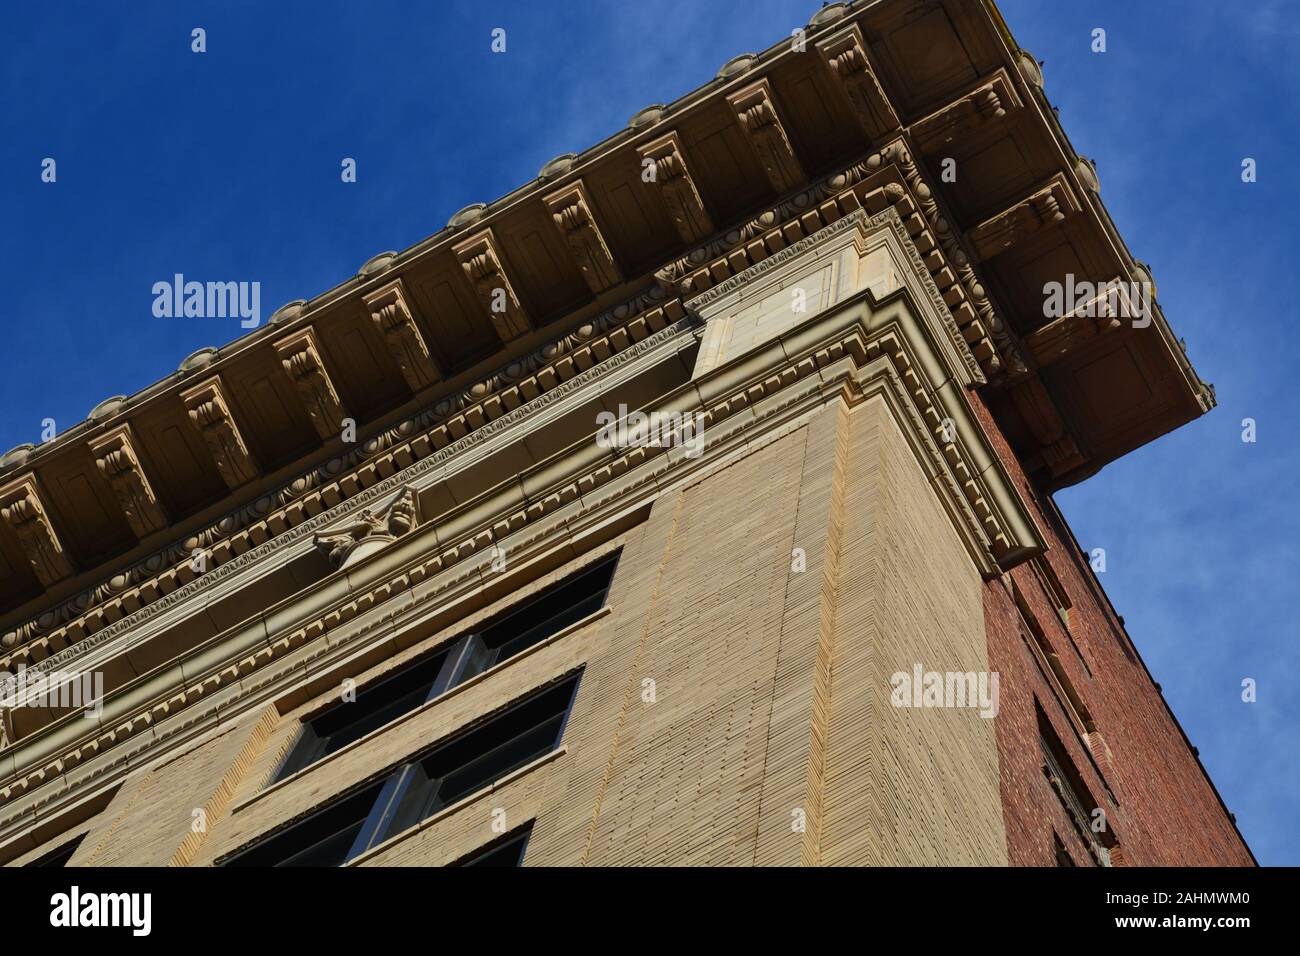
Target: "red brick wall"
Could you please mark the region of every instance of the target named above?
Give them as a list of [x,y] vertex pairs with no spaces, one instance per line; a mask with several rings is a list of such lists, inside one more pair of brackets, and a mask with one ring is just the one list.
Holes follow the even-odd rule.
[[1055,865],[1053,829],[1077,865],[1093,865],[1087,848],[1044,774],[1034,700],[1038,700],[1088,790],[1103,806],[1120,850],[1113,861],[1125,865],[1253,865],[1254,860],[1106,600],[1090,568],[1049,499],[1034,490],[992,417],[976,396],[977,411],[995,448],[1022,490],[1049,545],[1046,558],[1072,601],[1068,630],[1058,616],[1053,598],[1031,566],[1023,565],[1006,576],[1014,580],[1093,721],[1097,733],[1082,735],[1027,642],[1033,640],[1005,579],[986,583],[984,603],[991,669],[1000,673],[1000,710],[996,722],[1002,798],[1011,865]]

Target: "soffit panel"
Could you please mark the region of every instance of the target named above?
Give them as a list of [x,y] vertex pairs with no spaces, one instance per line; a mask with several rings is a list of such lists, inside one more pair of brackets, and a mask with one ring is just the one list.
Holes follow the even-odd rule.
[[61,538],[74,557],[74,564],[81,567],[93,565],[133,547],[136,540],[111,489],[100,474],[90,453],[84,446],[71,445],[63,454],[48,462],[41,475],[42,486],[55,513],[54,520]]
[[963,40],[959,37],[948,9],[936,3],[918,4],[904,7],[890,5],[886,16],[867,19],[872,28],[866,33],[871,58],[881,73],[881,81],[904,121],[918,118],[946,102],[952,90],[970,85],[980,74]]
[[1045,303],[1044,284],[1057,281],[1065,286],[1068,275],[1072,275],[1075,286],[1083,282],[1107,282],[1120,274],[1121,268],[1096,241],[1092,230],[1077,216],[1043,230],[983,264],[989,281],[1001,300],[1009,305],[1008,315],[1018,333],[1024,335],[1048,323],[1052,318],[1044,314]]
[[771,189],[767,179],[744,136],[734,112],[724,99],[720,99],[688,122],[682,132],[682,140],[693,175],[699,185],[701,196],[716,226],[729,224],[772,197]]
[[813,178],[843,167],[849,158],[868,150],[870,145],[859,124],[845,121],[844,93],[835,87],[820,55],[810,46],[805,54],[795,58],[774,72],[771,79],[782,120],[797,154],[807,171]]
[[346,300],[315,324],[321,332],[317,339],[327,354],[327,366],[338,375],[336,386],[344,408],[358,421],[368,420],[401,402],[408,393],[404,378],[379,335],[366,307],[358,300]]
[[5,522],[0,522],[0,610],[7,610],[35,597],[41,593],[42,588],[16,537]]
[[503,259],[502,266],[526,313],[537,328],[591,300],[592,294],[554,224],[551,214],[539,199],[492,229],[500,242]]
[[403,275],[403,281],[410,293],[417,324],[445,373],[483,359],[497,350],[499,341],[469,287],[460,264],[449,255],[438,257]]
[[[926,164],[933,181],[942,183],[953,214],[963,228],[969,228],[1011,205],[1050,177],[1057,169],[1048,140],[1027,116],[1027,110],[1021,109],[1004,122],[994,121],[973,134],[959,136],[940,153],[926,156]],[[956,181],[945,184],[941,177],[943,158],[956,159]]]
[[137,450],[150,481],[173,520],[189,515],[226,496],[229,490],[220,476],[203,441],[189,421],[187,413],[178,398],[173,396],[167,401],[155,403],[131,421],[138,445]]
[[258,464],[268,473],[306,453],[319,443],[319,439],[277,355],[268,344],[223,376],[223,384],[236,421]]
[[625,267],[625,275],[642,274],[658,266],[682,244],[654,184],[644,183],[641,178],[642,168],[640,160],[634,151],[622,150],[606,164],[583,176],[598,221],[615,259]]

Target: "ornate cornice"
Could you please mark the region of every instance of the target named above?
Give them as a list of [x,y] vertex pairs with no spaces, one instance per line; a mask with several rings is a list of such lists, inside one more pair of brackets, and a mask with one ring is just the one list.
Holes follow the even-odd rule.
[[965,330],[970,326],[973,349],[990,376],[1023,372],[1026,368],[1018,346],[1013,340],[1005,323],[989,299],[984,284],[975,271],[969,254],[951,225],[953,221],[940,207],[937,195],[916,164],[905,141],[899,138],[885,147],[882,154],[900,168],[926,221],[934,231],[935,239],[960,282],[961,295],[959,301],[951,304],[959,325]]
[[684,151],[678,135],[675,130],[638,147],[644,170],[647,162],[652,163],[653,173],[650,183],[662,198],[673,224],[683,241],[689,244],[701,241],[714,231],[712,222],[687,164]]
[[[979,431],[969,426],[960,390],[941,401],[937,385],[913,350],[926,344],[907,331],[915,321],[899,322],[909,312],[899,305],[862,306],[875,300],[868,289],[801,329],[786,341],[770,343],[766,361],[714,372],[717,381],[707,390],[698,382],[686,387],[691,395],[715,394],[702,408],[709,445],[700,459],[674,454],[665,446],[638,446],[618,453],[576,477],[559,478],[560,485],[526,507],[485,517],[428,553],[428,540],[413,541],[389,563],[359,566],[348,596],[272,634],[247,656],[210,665],[211,670],[186,678],[184,689],[148,703],[60,751],[56,760],[26,767],[0,789],[2,805],[112,748],[115,758],[93,768],[92,779],[123,771],[136,750],[130,739],[151,728],[150,746],[196,726],[218,703],[227,715],[264,702],[271,677],[258,677],[299,647],[330,635],[325,647],[366,640],[387,614],[366,614],[423,581],[421,607],[448,600],[450,591],[476,586],[476,576],[459,572],[456,566],[487,548],[500,535],[521,535],[534,546],[545,543],[548,534],[568,534],[580,520],[599,521],[607,509],[626,509],[727,460],[732,449],[758,447],[837,394],[856,402],[879,393],[893,406],[951,516],[961,528],[976,561],[986,575],[998,574],[997,561],[1018,561],[1042,546],[1034,531],[1010,521],[1002,503],[1006,493],[988,487],[1002,472],[977,467],[980,456],[964,447],[967,441],[982,441]],[[682,337],[693,336],[689,319],[666,328],[556,387],[567,394],[590,386],[616,368]],[[361,497],[376,499],[408,487],[413,480],[482,438],[478,432],[376,484]],[[523,418],[564,397],[550,393],[486,426],[485,430],[514,429]],[[957,441],[941,438],[944,420],[956,413],[960,418]],[[359,499],[318,518],[329,524],[361,504]],[[576,509],[559,524],[541,520],[567,506]],[[666,465],[650,461],[663,455]],[[892,221],[888,212],[878,222]]]
[[543,202],[548,210],[557,229],[564,239],[583,278],[593,293],[597,295],[622,281],[618,268],[597,223],[583,181],[578,180],[544,197]]
[[404,284],[400,277],[363,296],[363,300],[379,332],[412,392],[417,393],[441,380],[442,376],[415,320]]
[[803,171],[777,109],[770,84],[767,79],[763,79],[727,96],[727,100],[736,116],[738,122],[775,192],[784,193],[804,182]]
[[126,519],[137,538],[142,538],[165,527],[167,520],[164,510],[152,487],[136,453],[133,433],[128,422],[89,441],[88,445],[99,471],[112,489]]
[[[8,631],[0,637],[6,649],[44,638],[53,642],[45,654],[86,639],[129,613],[122,605],[151,605],[195,578],[189,562],[195,549],[207,552],[211,565],[222,565],[248,549],[284,532],[374,482],[380,468],[400,468],[433,447],[441,448],[480,425],[539,396],[570,375],[647,336],[682,314],[680,304],[669,298],[663,287],[653,287],[590,319],[581,322],[568,332],[386,429],[217,521]],[[111,616],[104,611],[119,604]]]
[[505,271],[497,242],[491,228],[487,228],[453,246],[453,251],[483,310],[503,343],[507,343],[529,331],[531,326]]
[[[352,494],[334,506],[304,519],[279,535],[221,563],[144,607],[29,666],[38,672],[61,669],[119,635],[139,629],[154,618],[265,559],[383,499],[395,489],[443,466],[448,460],[491,438],[502,430],[514,427],[597,378],[657,347],[685,328],[680,324],[668,327],[661,310],[655,310],[644,338],[635,342],[628,338],[617,352],[611,351],[601,366],[578,372],[570,361],[566,379],[555,378],[552,385],[522,406],[484,423],[448,444],[444,425],[444,446],[435,451],[427,438],[412,445],[407,465],[398,476],[392,475]],[[651,327],[659,329],[658,334],[650,334]]]
[[257,477],[258,471],[228,404],[220,377],[214,376],[201,383],[180,392],[180,397],[192,425],[203,439],[223,480],[232,489],[237,489]]
[[280,359],[285,372],[292,383],[319,437],[326,441],[340,434],[344,412],[336,389],[322,358],[321,351],[312,327],[308,327],[274,343],[273,347]]
[[[32,569],[40,582],[47,587],[72,574],[73,567],[60,539],[51,523],[34,476],[29,474],[0,488],[0,515],[15,534]],[[7,647],[13,643],[6,634],[3,645]]]

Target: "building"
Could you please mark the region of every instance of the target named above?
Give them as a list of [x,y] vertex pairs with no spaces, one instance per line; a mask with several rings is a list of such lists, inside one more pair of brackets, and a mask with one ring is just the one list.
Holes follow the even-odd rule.
[[1251,856],[1050,496],[1214,406],[1165,320],[1148,271],[1127,249],[1103,207],[1096,169],[1072,148],[1043,92],[1040,65],[1016,44],[991,2],[883,0],[830,6],[769,50],[728,60],[714,81],[675,103],[645,108],[605,143],[549,162],[534,181],[489,204],[468,207],[419,246],[370,258],[356,276],[224,347],[191,354],[174,375],[134,396],[110,398],[54,441],[11,450],[0,464],[1,860],[11,865],[1253,864]]

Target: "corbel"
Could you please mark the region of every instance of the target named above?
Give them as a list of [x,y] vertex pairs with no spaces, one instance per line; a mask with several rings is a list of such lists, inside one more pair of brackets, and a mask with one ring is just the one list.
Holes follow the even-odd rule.
[[981,261],[990,259],[1045,227],[1058,223],[1079,211],[1081,207],[1063,174],[1058,172],[1042,187],[1005,210],[977,225],[966,234],[976,255]]
[[1042,367],[1054,363],[1084,342],[1120,327],[1123,318],[1139,316],[1142,305],[1132,301],[1123,282],[1117,277],[1108,282],[1099,284],[1096,295],[1081,303],[1068,314],[1054,319],[1024,338],[1024,344],[1035,367]]
[[418,392],[442,379],[437,363],[432,356],[416,322],[403,281],[400,277],[363,296],[363,300],[390,353],[397,363],[403,376],[412,392]]
[[913,141],[923,153],[933,153],[945,147],[960,136],[967,135],[1021,108],[1023,104],[1004,69],[999,69],[991,77],[963,96],[912,124],[909,131]]
[[869,138],[874,141],[898,127],[899,120],[872,67],[865,42],[859,28],[856,24],[815,44],[830,73],[846,96],[858,121]]
[[621,276],[594,216],[590,199],[583,183],[580,179],[544,197],[543,201],[561,235],[568,245],[574,260],[591,291],[597,295],[622,281]]
[[490,226],[455,245],[452,250],[503,344],[507,343],[529,331],[530,325],[503,267],[498,245]]
[[324,364],[317,340],[310,326],[274,343],[273,348],[280,359],[282,366],[300,398],[313,426],[323,441],[339,434],[342,426],[343,411],[336,389]]
[[143,468],[136,450],[133,433],[129,423],[125,423],[104,434],[89,440],[88,445],[100,473],[109,484],[133,532],[139,540],[167,525],[166,514]]
[[1084,464],[1085,459],[1071,436],[1067,433],[1064,422],[1051,397],[1038,377],[1032,373],[1019,379],[1009,390],[1016,407],[1033,435],[1044,463],[1054,478]]
[[727,100],[776,193],[784,193],[803,182],[804,174],[779,115],[769,82],[764,78],[728,96]]
[[33,474],[28,474],[0,488],[0,515],[13,531],[40,583],[47,588],[72,574],[73,570],[70,560],[51,522]]
[[194,427],[204,440],[225,483],[234,491],[257,476],[257,468],[230,410],[219,376],[215,376],[180,393],[180,398]]
[[686,163],[684,151],[676,131],[670,132],[637,148],[643,169],[649,159],[654,171],[652,181],[663,200],[673,223],[683,241],[689,245],[698,243],[713,233],[714,227]]

